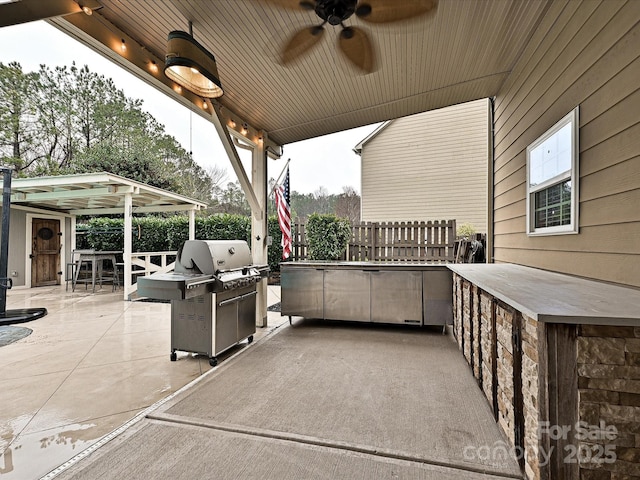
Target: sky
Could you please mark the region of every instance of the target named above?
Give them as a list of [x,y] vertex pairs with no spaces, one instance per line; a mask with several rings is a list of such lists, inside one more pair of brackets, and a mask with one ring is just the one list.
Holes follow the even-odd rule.
[[[19,62],[24,71],[37,71],[40,64],[45,64],[52,68],[56,66],[70,66],[74,60],[79,67],[87,65],[91,71],[112,78],[116,86],[124,91],[126,96],[143,100],[143,108],[165,126],[165,131],[177,139],[184,149],[192,152],[194,160],[205,169],[216,165],[226,170],[228,181],[236,181],[236,176],[212,124],[171,99],[159,91],[49,24],[40,21],[15,26],[0,28],[0,62],[6,64],[13,61]],[[285,145],[281,160],[268,162],[268,177],[277,178],[283,169],[286,159],[291,159],[290,167],[291,189],[303,193],[312,193],[324,186],[330,195],[342,193],[343,187],[350,186],[361,192],[360,158],[352,151],[353,147],[372,132],[379,124],[376,124],[334,134]],[[251,172],[247,153],[240,151],[248,176]]]

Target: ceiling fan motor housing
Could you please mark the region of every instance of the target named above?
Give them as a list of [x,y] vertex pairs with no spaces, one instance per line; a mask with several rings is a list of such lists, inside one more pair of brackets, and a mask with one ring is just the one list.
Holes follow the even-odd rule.
[[318,16],[330,24],[335,26],[340,24],[354,14],[356,8],[357,0],[317,0],[315,11]]

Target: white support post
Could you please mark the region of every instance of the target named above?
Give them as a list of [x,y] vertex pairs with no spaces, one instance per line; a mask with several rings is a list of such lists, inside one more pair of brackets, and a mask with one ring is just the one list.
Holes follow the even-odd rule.
[[189,210],[189,240],[194,240],[195,238],[195,210]]
[[[214,125],[236,174],[252,212],[251,223],[251,247],[253,264],[268,264],[267,237],[268,233],[267,220],[267,149],[268,141],[266,133],[261,132],[262,141],[255,143],[251,142],[252,158],[252,173],[250,181],[240,160],[238,153],[221,112],[221,106],[216,102],[207,102],[211,106],[212,113],[211,118]],[[256,309],[256,327],[267,327],[267,280],[264,279],[257,284]]]
[[[254,264],[264,265],[268,263],[268,253],[267,238],[268,234],[267,197],[267,153],[264,146],[266,142],[254,146],[252,153],[252,186],[260,208],[259,215],[252,215],[251,234],[251,247]],[[257,285],[256,310],[256,327],[267,327],[267,279],[263,278]]]
[[[70,245],[70,249],[69,254],[73,256],[73,250],[77,249],[76,248],[77,242],[77,234],[76,230],[77,226],[77,219],[76,215],[72,215],[70,218],[70,226],[71,232]],[[66,271],[65,274],[66,276]]]
[[125,193],[124,200],[124,246],[123,250],[124,268],[124,301],[130,300],[129,296],[131,291],[132,284],[131,279],[132,265],[131,267],[132,244],[132,193]]

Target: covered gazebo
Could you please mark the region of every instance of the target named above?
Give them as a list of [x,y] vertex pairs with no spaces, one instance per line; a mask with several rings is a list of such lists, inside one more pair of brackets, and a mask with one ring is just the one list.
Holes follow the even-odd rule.
[[33,232],[37,230],[40,221],[47,222],[60,239],[58,254],[50,261],[55,262],[57,275],[61,275],[76,246],[76,217],[86,215],[124,215],[124,243],[123,248],[124,270],[124,298],[129,300],[136,287],[132,283],[132,218],[134,213],[189,212],[189,239],[195,238],[195,212],[207,207],[202,202],[139,182],[106,172],[82,174],[18,179],[13,180],[11,191],[12,225],[10,236],[11,254],[9,269],[20,280],[15,285],[37,286],[32,277],[32,266],[37,260],[34,256],[36,237]]

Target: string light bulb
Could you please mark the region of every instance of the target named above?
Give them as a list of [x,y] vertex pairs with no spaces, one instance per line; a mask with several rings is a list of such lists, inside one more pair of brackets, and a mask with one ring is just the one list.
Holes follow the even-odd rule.
[[92,9],[86,6],[81,6],[81,8],[84,13],[89,16],[92,15],[93,11]]
[[125,40],[123,39],[121,39],[121,45],[120,47],[122,52],[125,52],[127,47],[126,46]]
[[248,132],[248,126],[245,122],[242,127],[241,133],[244,135],[246,135]]
[[153,73],[157,73],[158,71],[158,67],[155,61],[152,60],[150,63],[150,69]]
[[229,122],[229,125],[230,127],[235,129],[236,125],[236,123],[232,118]]
[[175,86],[174,84],[174,91],[176,91],[178,93],[182,93],[182,88],[181,86],[176,84]]
[[208,105],[206,101],[207,100],[203,100],[203,109],[208,109]]

